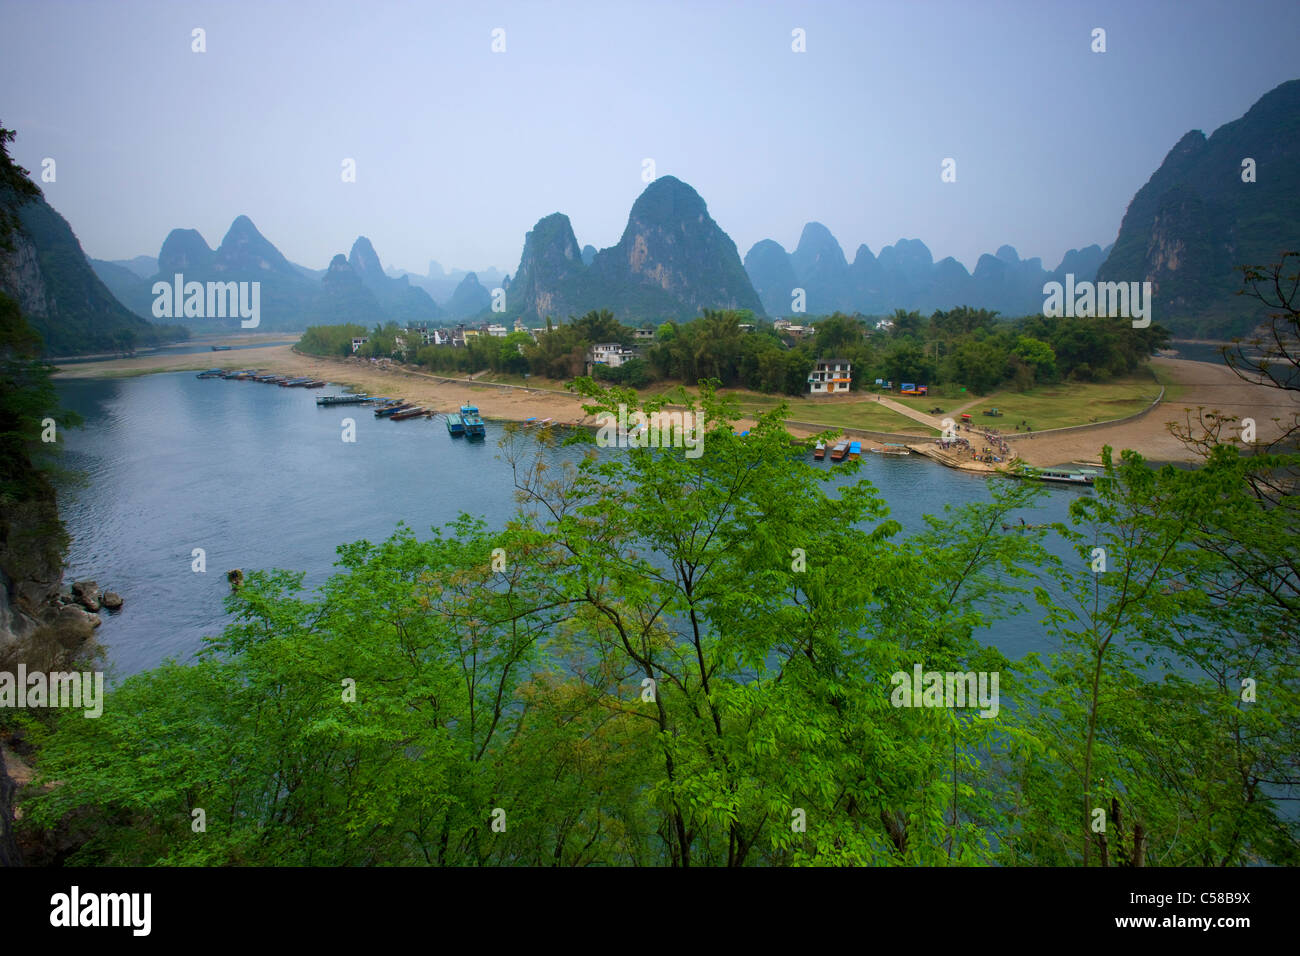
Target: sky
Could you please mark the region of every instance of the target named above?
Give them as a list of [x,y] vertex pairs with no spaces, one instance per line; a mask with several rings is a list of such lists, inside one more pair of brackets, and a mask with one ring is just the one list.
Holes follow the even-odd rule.
[[[873,250],[912,237],[973,269],[979,256],[1006,244],[1054,269],[1067,249],[1114,241],[1128,203],[1186,131],[1211,131],[1245,113],[1261,95],[1299,74],[1300,5],[1291,0],[1122,0],[1118,2],[680,2],[255,2],[0,0],[0,124],[19,133],[10,153],[38,179],[44,159],[54,159],[55,181],[40,183],[50,203],[69,221],[88,255],[108,260],[155,254],[172,228],[196,228],[216,248],[234,218],[243,213],[293,262],[319,269],[365,234],[385,264],[423,273],[432,258],[448,268],[516,270],[527,230],[551,212],[568,214],[579,243],[603,248],[617,243],[647,176],[673,175],[695,187],[743,256],[755,242],[770,237],[792,251],[806,221],[828,225],[851,261],[863,242]],[[944,159],[955,159],[955,182],[942,181]],[[1105,52],[1093,52],[1095,28],[1105,29]],[[203,29],[205,52],[194,52],[194,29]],[[355,182],[343,181],[348,159],[355,162]]]

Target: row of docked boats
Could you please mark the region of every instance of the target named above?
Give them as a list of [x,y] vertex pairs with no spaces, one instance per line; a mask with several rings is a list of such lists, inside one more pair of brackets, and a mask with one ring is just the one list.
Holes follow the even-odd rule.
[[[861,442],[848,439],[843,439],[833,445],[830,449],[830,457],[832,461],[853,460],[859,459],[862,451]],[[874,453],[889,455],[910,455],[911,451],[906,445],[895,443],[886,443],[882,447],[869,449]],[[827,453],[827,443],[818,441],[813,452],[814,459],[819,461],[825,460]]]
[[200,379],[222,378],[227,380],[250,381],[278,385],[282,387],[323,388],[327,382],[307,377],[289,377],[272,373],[261,372],[255,369],[233,370],[214,368],[198,373],[196,377]]
[[429,417],[433,415],[433,411],[409,402],[399,399],[386,399],[375,408],[374,414],[376,418],[387,418],[394,421],[399,421],[421,417]]

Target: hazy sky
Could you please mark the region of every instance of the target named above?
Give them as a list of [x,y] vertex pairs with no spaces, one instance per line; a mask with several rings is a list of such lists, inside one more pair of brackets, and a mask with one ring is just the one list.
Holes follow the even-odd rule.
[[[1292,0],[1057,2],[714,3],[698,2],[359,3],[19,2],[0,0],[0,125],[19,131],[13,155],[36,175],[45,156],[56,159],[57,182],[41,184],[91,256],[109,259],[156,253],[172,227],[196,227],[215,248],[236,215],[246,214],[289,259],[318,269],[367,234],[384,263],[423,272],[431,258],[449,267],[516,269],[526,230],[555,210],[569,215],[579,242],[603,248],[618,241],[642,182],[644,158],[695,187],[744,255],[755,241],[771,237],[792,251],[806,220],[825,222],[851,259],[861,242],[875,251],[901,237],[923,239],[938,259],[952,254],[968,267],[1005,242],[1053,269],[1068,248],[1113,241],[1128,203],[1177,140],[1191,128],[1209,132],[1244,113],[1264,92],[1299,74],[1300,5]],[[956,159],[957,182],[941,183],[941,162]],[[1094,27],[1106,29],[1106,53],[1090,51]],[[206,53],[191,52],[193,28],[206,30]],[[356,160],[356,182],[341,182],[343,159]],[[806,30],[806,53],[791,51],[795,28]],[[492,53],[493,29],[505,30],[505,53]]]

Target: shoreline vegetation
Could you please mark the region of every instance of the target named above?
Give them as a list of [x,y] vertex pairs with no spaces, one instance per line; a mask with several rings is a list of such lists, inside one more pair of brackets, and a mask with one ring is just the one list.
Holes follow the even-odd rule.
[[[1169,431],[1169,423],[1184,425],[1199,407],[1226,416],[1255,417],[1261,440],[1273,438],[1274,417],[1284,420],[1300,409],[1300,399],[1292,393],[1243,382],[1227,366],[1158,356],[1149,362],[1155,381],[1144,382],[1145,393],[1132,387],[1144,381],[1141,374],[1109,384],[1043,386],[1029,393],[999,392],[957,400],[935,397],[920,402],[945,409],[945,415],[928,415],[916,402],[856,391],[843,398],[785,398],[726,388],[719,394],[735,394],[745,415],[738,426],[750,427],[758,414],[784,400],[789,404],[785,426],[792,436],[803,440],[827,429],[879,431],[910,445],[931,445],[944,418],[970,414],[976,433],[990,426],[1011,437],[1018,459],[1034,467],[1096,461],[1103,446],[1132,449],[1152,461],[1195,462],[1195,455]],[[227,353],[153,354],[141,357],[83,361],[60,367],[54,379],[107,379],[166,372],[202,371],[217,361],[271,372],[326,379],[333,385],[376,394],[397,395],[439,412],[453,411],[470,399],[487,419],[511,422],[550,417],[560,424],[595,426],[595,422],[583,409],[584,400],[553,379],[524,386],[520,377],[482,373],[466,377],[428,372],[394,362],[306,355],[285,343]],[[1016,434],[1017,407],[1035,408],[1038,422],[1047,400],[1076,409],[1073,423],[1094,425],[1078,432],[1043,432],[1030,439]],[[979,472],[996,470],[989,465],[929,455],[943,465]],[[1159,405],[1140,418],[1124,420],[1148,405],[1163,385],[1166,391]],[[1120,414],[1095,423],[1088,421],[1099,408],[1113,407]],[[982,408],[1003,408],[1003,417],[984,418]],[[665,392],[667,388],[661,383],[641,391],[643,396]],[[864,447],[879,447],[886,439],[863,438]],[[239,344],[256,344],[257,336],[244,336]],[[1108,406],[1105,395],[1119,396]],[[1062,420],[1059,408],[1050,422]],[[894,427],[880,427],[886,417]]]

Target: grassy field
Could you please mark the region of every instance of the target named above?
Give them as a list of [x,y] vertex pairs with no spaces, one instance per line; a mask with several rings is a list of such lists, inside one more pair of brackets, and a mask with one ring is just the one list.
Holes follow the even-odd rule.
[[[1106,383],[1076,383],[1041,386],[1026,392],[1004,391],[985,396],[965,411],[978,423],[993,425],[1003,431],[1012,431],[1024,420],[1035,430],[1041,431],[1046,429],[1118,419],[1142,411],[1159,393],[1159,386],[1147,372]],[[998,407],[1003,413],[1002,417],[983,416],[982,410]]]
[[[813,402],[791,399],[788,404],[786,418],[831,427],[847,427],[886,432],[934,435],[938,432],[881,405],[870,399],[850,402]],[[742,413],[750,417],[769,410],[779,402],[780,398],[752,393],[736,393]]]

